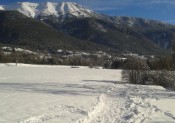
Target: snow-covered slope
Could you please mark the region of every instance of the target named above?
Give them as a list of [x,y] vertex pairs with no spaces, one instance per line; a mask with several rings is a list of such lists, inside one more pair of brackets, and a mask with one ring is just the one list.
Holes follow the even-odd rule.
[[16,10],[29,17],[35,17],[38,13],[37,7],[40,5],[37,3],[23,2],[19,2],[17,3],[12,5],[6,6],[6,10]]
[[78,17],[76,18],[89,17],[95,16],[97,15],[96,13],[77,4],[73,2],[66,2],[54,3],[50,2],[42,3],[37,3],[23,2],[19,2],[13,5],[7,6],[6,5],[6,9],[9,10],[17,10],[25,15],[29,17],[37,18],[38,17],[44,17],[52,15],[53,16],[58,17],[62,17],[64,19],[66,17]]
[[53,15],[57,17],[63,16],[62,17],[64,18],[68,16],[74,16],[79,18],[80,17],[90,17],[95,14],[94,13],[94,12],[79,5],[75,3],[71,2],[67,2],[55,3],[47,2],[43,7],[43,8],[40,13],[40,15],[48,16],[49,15]]

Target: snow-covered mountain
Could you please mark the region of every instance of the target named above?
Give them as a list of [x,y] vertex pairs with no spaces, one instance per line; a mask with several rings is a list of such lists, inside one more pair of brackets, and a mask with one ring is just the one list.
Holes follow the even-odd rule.
[[[95,12],[73,2],[65,2],[55,3],[49,2],[41,3],[19,2],[12,5],[6,6],[0,6],[0,10],[12,10],[16,10],[25,15],[32,18],[41,20],[55,29],[73,37],[78,39],[91,41],[101,45],[101,44],[107,46],[111,47],[120,51],[127,51],[138,52],[141,48],[144,53],[149,51],[149,52],[159,52],[160,48],[166,49],[170,49],[173,40],[174,40],[173,36],[175,32],[174,26],[158,21],[145,19],[141,18],[131,17],[124,17],[120,16],[116,17],[105,15],[99,14]],[[136,45],[139,50],[135,49]],[[135,46],[132,46],[134,43],[135,41]],[[152,46],[152,51],[150,49]]]
[[[48,16],[61,17],[63,19],[67,17],[75,17],[79,18],[88,17],[93,17],[99,15],[94,12],[94,11],[87,9],[82,6],[78,5],[77,3],[71,2],[66,2],[54,3],[50,2],[42,3],[37,3],[23,2],[19,2],[17,3],[12,5],[6,6],[5,7],[6,10],[17,10],[25,15],[29,17],[35,18],[40,17],[40,18]],[[1,9],[3,9],[2,5],[0,8]]]
[[[106,15],[99,14],[78,4],[74,2],[62,2],[56,3],[50,2],[40,3],[22,2],[18,2],[16,3],[11,5],[5,6],[1,6],[0,4],[0,10],[16,10],[25,15],[29,17],[35,18],[43,20],[48,19],[48,18],[53,20],[60,21],[65,20],[65,19],[74,17],[77,18],[81,18],[94,17],[99,19],[106,20],[119,25],[126,25],[131,27],[135,26],[139,26],[144,23],[148,24],[152,22],[151,20],[146,19],[145,18],[143,23],[140,23],[140,18],[138,22],[138,18],[132,17],[114,17]],[[160,23],[159,21],[158,23]],[[53,18],[50,18],[51,17]],[[142,22],[142,19],[141,20]]]

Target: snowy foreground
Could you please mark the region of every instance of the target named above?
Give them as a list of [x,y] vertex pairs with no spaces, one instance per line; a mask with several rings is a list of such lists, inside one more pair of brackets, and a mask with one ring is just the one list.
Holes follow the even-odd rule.
[[175,123],[175,92],[169,91],[159,86],[149,86],[133,85],[121,82],[121,70],[90,69],[85,67],[76,68],[72,68],[68,66],[47,66],[27,65],[21,64],[17,66],[11,64],[5,65],[0,63],[0,123],[133,123],[142,123],[140,122],[149,123]]

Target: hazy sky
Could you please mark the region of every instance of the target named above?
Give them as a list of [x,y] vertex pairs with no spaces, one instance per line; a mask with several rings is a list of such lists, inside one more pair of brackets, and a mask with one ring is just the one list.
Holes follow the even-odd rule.
[[0,0],[0,4],[4,5],[9,4],[16,2],[22,1],[35,2],[44,2],[48,1],[55,2],[67,1],[72,2],[76,2],[90,9],[92,9],[100,13],[112,15],[117,16],[129,16],[140,17],[145,18],[158,20],[167,22],[175,24],[175,0]]

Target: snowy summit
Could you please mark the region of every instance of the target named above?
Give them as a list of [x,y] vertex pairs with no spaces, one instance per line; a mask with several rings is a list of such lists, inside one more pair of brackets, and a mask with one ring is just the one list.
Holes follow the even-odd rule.
[[[53,2],[39,3],[23,2],[19,2],[14,5],[6,6],[5,9],[8,10],[17,10],[23,14],[29,17],[35,18],[40,17],[53,16],[58,17],[62,17],[63,19],[67,17],[75,17],[79,18],[86,17],[91,17],[96,15],[96,13],[91,10],[88,9],[81,6],[76,3],[72,2],[68,2],[52,3]],[[1,6],[0,8],[1,10]]]

